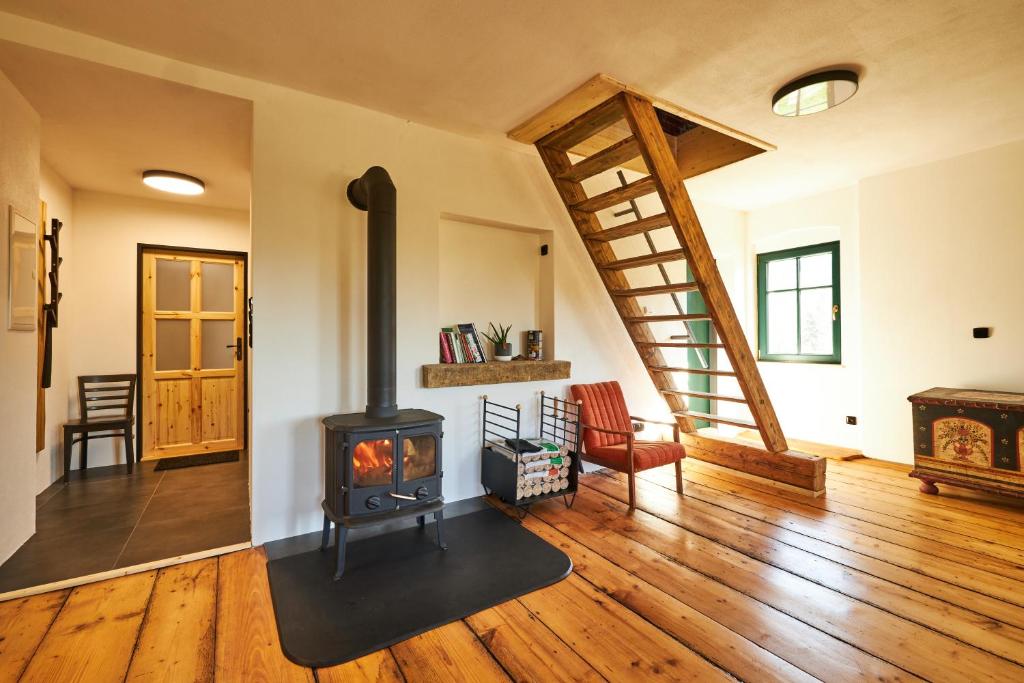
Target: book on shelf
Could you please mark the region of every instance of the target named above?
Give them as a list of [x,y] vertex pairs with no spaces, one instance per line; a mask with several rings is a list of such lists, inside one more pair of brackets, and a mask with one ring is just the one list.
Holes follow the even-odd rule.
[[471,323],[457,325],[453,327],[445,327],[441,329],[439,336],[439,359],[441,363],[482,363],[486,361],[475,325]]
[[440,350],[440,356],[439,358],[441,363],[450,364],[455,362],[450,340],[445,332],[441,331],[439,334]]

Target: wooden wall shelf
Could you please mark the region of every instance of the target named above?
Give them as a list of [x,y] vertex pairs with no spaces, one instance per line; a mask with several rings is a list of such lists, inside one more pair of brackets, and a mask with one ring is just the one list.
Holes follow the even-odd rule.
[[437,388],[565,379],[570,378],[571,361],[555,360],[527,361],[519,361],[454,364],[432,364],[422,366],[422,380],[424,388]]

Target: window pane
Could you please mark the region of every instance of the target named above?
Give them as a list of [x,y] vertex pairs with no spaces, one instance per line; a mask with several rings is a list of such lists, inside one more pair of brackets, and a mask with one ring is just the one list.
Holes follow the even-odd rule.
[[227,348],[227,346],[236,344],[234,333],[234,320],[201,320],[202,350],[202,369],[226,369],[234,367],[236,348]]
[[796,288],[796,258],[769,261],[767,265],[767,289],[771,291]]
[[190,262],[186,260],[173,260],[156,258],[156,293],[156,310],[165,311],[191,311],[190,296]]
[[201,310],[211,312],[234,312],[234,265],[225,263],[211,263],[203,262],[201,266],[202,297]]
[[159,371],[190,370],[190,320],[158,319],[155,323],[155,369]]
[[766,298],[767,308],[768,345],[767,354],[798,354],[797,337],[797,317],[796,292],[788,292],[768,293]]
[[800,288],[805,288],[832,285],[832,252],[803,256],[799,259],[800,283]]
[[831,355],[834,349],[832,325],[832,287],[800,291],[800,346],[802,354]]

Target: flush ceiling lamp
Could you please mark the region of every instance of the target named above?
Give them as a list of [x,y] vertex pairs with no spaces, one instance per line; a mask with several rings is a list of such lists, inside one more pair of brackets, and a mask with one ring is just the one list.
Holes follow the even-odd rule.
[[773,110],[777,115],[791,117],[802,116],[820,112],[839,105],[852,97],[858,90],[858,76],[855,72],[847,70],[828,70],[809,75],[793,81],[784,86],[773,96],[772,105]]
[[177,172],[162,170],[146,170],[143,174],[143,182],[148,186],[161,191],[183,195],[201,195],[205,190],[205,184],[198,178]]

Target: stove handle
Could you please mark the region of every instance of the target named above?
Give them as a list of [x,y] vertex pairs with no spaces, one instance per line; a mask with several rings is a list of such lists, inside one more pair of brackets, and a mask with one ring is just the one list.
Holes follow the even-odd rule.
[[396,492],[388,492],[388,495],[394,498],[405,500],[414,501],[418,500],[417,497],[395,493]]

